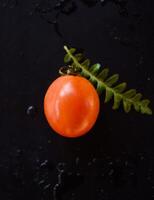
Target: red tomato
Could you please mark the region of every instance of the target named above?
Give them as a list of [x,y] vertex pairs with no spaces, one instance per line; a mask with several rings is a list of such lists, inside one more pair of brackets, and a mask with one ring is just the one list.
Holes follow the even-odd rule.
[[82,77],[78,76],[69,75],[65,75],[58,78],[50,85],[46,93],[44,101],[44,109],[45,115],[50,126],[58,133],[63,136],[68,137],[78,137],[83,135],[89,131],[94,125],[97,118],[99,112],[99,108],[100,104],[98,95],[93,85],[86,79]]

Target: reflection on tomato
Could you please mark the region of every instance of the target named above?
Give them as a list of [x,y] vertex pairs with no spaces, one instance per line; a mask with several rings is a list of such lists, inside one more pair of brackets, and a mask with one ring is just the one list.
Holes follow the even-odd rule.
[[95,123],[99,112],[99,98],[97,93],[93,85],[86,79],[82,77],[78,76],[69,75],[65,75],[58,78],[51,84],[46,93],[44,100],[44,112],[48,122],[54,131],[65,137],[78,137],[83,135],[91,129]]

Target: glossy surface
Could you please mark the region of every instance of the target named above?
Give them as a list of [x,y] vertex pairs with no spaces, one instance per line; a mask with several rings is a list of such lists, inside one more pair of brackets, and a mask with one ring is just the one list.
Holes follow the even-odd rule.
[[64,136],[69,137],[77,137],[82,135],[86,133],[91,129],[95,122],[97,118],[99,111],[99,98],[97,93],[94,87],[89,81],[82,77],[69,75],[63,76],[56,79],[49,87],[45,96],[44,103],[44,111],[49,124],[56,132]]

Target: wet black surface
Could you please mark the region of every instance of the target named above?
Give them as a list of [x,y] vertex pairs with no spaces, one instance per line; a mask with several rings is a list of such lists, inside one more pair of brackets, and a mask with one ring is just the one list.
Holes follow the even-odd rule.
[[102,100],[101,114],[94,128],[84,137],[70,140],[56,135],[49,127],[43,115],[43,100],[45,92],[48,86],[58,75],[59,66],[63,66],[64,44],[84,49],[93,62],[99,62],[105,66],[109,66],[113,73],[118,72],[123,80],[128,82],[130,87],[136,88],[153,101],[154,97],[154,58],[154,16],[153,12],[154,4],[153,0],[108,0],[88,1],[84,0],[78,1],[72,0],[68,1],[40,0],[0,0],[0,101],[0,109],[1,113],[0,122],[0,200],[23,200],[27,199],[48,200],[141,200],[149,200],[154,199],[154,139],[153,116],[143,116],[132,111],[130,114],[125,114],[121,111],[112,111],[111,104],[104,105]]

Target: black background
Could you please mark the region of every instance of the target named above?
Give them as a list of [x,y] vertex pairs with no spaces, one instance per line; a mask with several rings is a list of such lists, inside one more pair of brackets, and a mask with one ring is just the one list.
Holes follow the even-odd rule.
[[[50,129],[43,114],[43,99],[47,88],[52,81],[58,77],[58,68],[63,65],[63,44],[85,49],[87,55],[94,63],[99,62],[104,66],[109,66],[112,73],[119,73],[122,81],[127,81],[130,87],[137,89],[153,102],[154,96],[154,58],[154,16],[153,12],[154,6],[153,0],[115,0],[93,1],[66,1],[59,6],[60,1],[48,0],[0,0],[0,127],[0,200],[22,200],[26,199],[49,200],[63,199],[70,200],[154,200],[154,139],[153,116],[147,116],[132,112],[125,114],[122,110],[112,111],[111,103],[104,105],[102,96],[101,113],[95,126],[86,136],[76,139],[67,139],[59,136]],[[27,111],[29,106],[33,106],[32,110]]]

